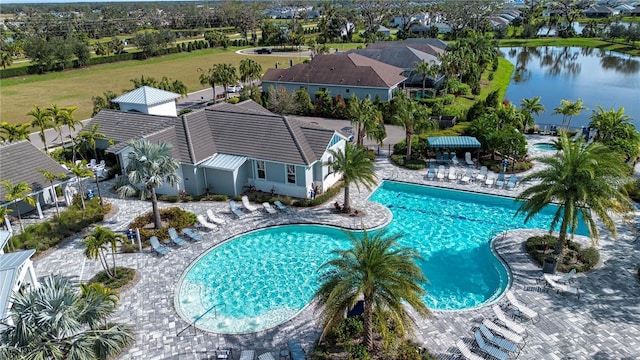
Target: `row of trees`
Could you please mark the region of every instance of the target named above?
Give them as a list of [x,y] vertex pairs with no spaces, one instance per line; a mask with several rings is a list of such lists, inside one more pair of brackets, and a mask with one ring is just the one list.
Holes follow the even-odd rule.
[[213,92],[213,96],[214,102],[217,97],[216,92],[216,84],[223,86],[226,95],[224,96],[228,99],[226,88],[230,85],[236,84],[239,80],[250,83],[260,79],[262,72],[262,68],[260,64],[254,60],[249,58],[240,60],[239,68],[240,72],[238,77],[238,70],[231,64],[215,64],[205,72],[203,69],[197,69],[200,73],[200,83],[203,85],[211,85]]

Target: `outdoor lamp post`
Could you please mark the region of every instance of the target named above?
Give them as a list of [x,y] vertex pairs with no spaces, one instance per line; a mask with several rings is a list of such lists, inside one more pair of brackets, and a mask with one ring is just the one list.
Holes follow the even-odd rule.
[[94,173],[96,184],[97,191],[100,201],[101,208],[102,207],[104,207],[103,198],[102,198],[99,186],[98,175],[97,171],[94,171]]

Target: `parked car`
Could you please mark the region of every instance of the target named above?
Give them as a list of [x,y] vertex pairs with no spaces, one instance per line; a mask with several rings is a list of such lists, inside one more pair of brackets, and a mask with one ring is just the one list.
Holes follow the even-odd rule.
[[270,54],[272,53],[272,49],[270,48],[262,48],[255,50],[255,53],[258,54]]
[[235,84],[237,85],[231,85],[227,86],[227,92],[230,93],[234,93],[239,92],[243,89],[243,85],[239,84]]

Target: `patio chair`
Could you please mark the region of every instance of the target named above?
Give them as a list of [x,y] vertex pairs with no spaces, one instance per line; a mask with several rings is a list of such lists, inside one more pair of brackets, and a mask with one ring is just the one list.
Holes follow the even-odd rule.
[[494,185],[495,181],[495,173],[489,171],[486,177],[485,184],[486,187],[491,187]]
[[488,344],[485,341],[479,329],[474,334],[478,348],[485,353],[497,359],[502,360],[508,360],[509,357],[507,353],[496,347]]
[[459,161],[458,160],[455,152],[451,152],[450,155],[450,160],[452,164],[452,165],[457,166],[459,165]]
[[498,175],[498,176],[495,182],[495,187],[501,189],[504,187],[505,183],[505,173],[501,171]]
[[182,233],[194,241],[201,241],[202,239],[202,235],[188,228],[184,228],[183,230],[182,228]]
[[266,352],[268,353],[264,353],[258,356],[258,360],[275,360],[275,359],[271,353],[272,352]]
[[473,166],[474,164],[474,163],[471,156],[471,152],[466,152],[465,155],[465,164],[469,166]]
[[554,290],[559,293],[570,293],[576,295],[579,300],[580,296],[579,289],[576,287],[567,284],[563,284],[556,282],[550,274],[544,274],[544,277],[548,287]]
[[428,180],[434,180],[436,176],[436,170],[435,163],[431,162],[430,164],[429,162],[429,166],[426,176],[425,174],[425,179]]
[[444,152],[443,155],[443,162],[446,164],[448,164],[450,161],[449,153],[448,152]]
[[235,201],[234,200],[230,200],[229,203],[230,210],[231,210],[233,214],[235,214],[237,218],[241,218],[246,214],[241,210],[239,209]]
[[291,358],[291,360],[305,360],[305,353],[299,341],[297,340],[292,340],[287,342],[287,346],[289,350]]
[[444,165],[440,165],[438,168],[436,176],[438,180],[444,180],[446,172],[445,166]]
[[203,215],[198,214],[197,216],[197,220],[199,224],[200,225],[206,229],[209,230],[217,230],[217,226],[215,224],[211,223],[210,223],[205,219]]
[[515,175],[511,175],[507,183],[506,184],[506,189],[509,190],[513,190],[517,185],[517,176]]
[[168,231],[169,236],[173,243],[179,246],[184,246],[186,243],[187,245],[186,241],[179,236],[176,231],[175,228],[169,228]]
[[221,225],[225,223],[225,220],[215,215],[211,209],[207,209],[207,218],[210,222],[215,224],[217,225]]
[[278,210],[286,212],[289,212],[290,210],[288,206],[284,205],[281,201],[277,200],[273,202],[275,203],[274,204],[278,209]]
[[269,202],[265,202],[262,204],[265,210],[268,214],[275,214],[277,213],[275,209],[273,208]]
[[214,359],[219,359],[224,360],[233,359],[232,350],[233,349],[219,349],[219,348],[215,350],[216,358]]
[[555,275],[547,274],[548,278],[549,277],[558,283],[563,284],[567,284],[573,282],[573,279],[576,274],[577,273],[575,268],[568,273],[563,275]]
[[458,342],[456,342],[456,345],[463,357],[468,360],[483,360],[484,358],[472,352],[468,346],[461,340],[458,340]]
[[457,172],[454,168],[450,168],[449,173],[447,179],[450,181],[456,181],[457,179]]
[[251,204],[247,196],[245,195],[243,196],[242,197],[242,203],[245,208],[251,212],[258,210],[258,207]]
[[512,353],[519,353],[520,349],[517,344],[511,342],[505,339],[495,335],[484,325],[482,323],[479,328],[480,333],[491,343],[502,349]]
[[481,181],[485,181],[487,176],[488,169],[487,166],[482,166],[480,169],[479,173],[476,176],[476,180]]
[[153,235],[150,239],[150,241],[151,245],[154,251],[160,255],[164,255],[168,254],[168,249],[162,245],[160,243],[157,237]]
[[242,350],[240,356],[239,360],[254,360],[255,358],[255,351],[253,350]]
[[525,328],[521,325],[507,318],[507,316],[498,305],[493,305],[492,308],[496,316],[496,319],[502,323],[506,327],[512,331],[518,334],[519,336],[526,337],[528,334]]
[[443,162],[442,153],[440,151],[436,151],[436,161],[439,165],[440,164]]
[[523,317],[528,319],[535,323],[540,320],[540,318],[537,312],[529,308],[524,304],[519,301],[511,291],[507,291],[506,296],[509,302],[511,307],[514,308],[514,315],[519,317]]
[[467,168],[465,174],[461,177],[460,182],[464,184],[470,184],[472,180],[473,173],[473,169],[471,168]]
[[499,325],[492,321],[488,319],[484,319],[482,323],[485,326],[493,332],[499,335],[513,343],[517,344],[521,347],[525,346],[526,342],[523,337],[508,329]]

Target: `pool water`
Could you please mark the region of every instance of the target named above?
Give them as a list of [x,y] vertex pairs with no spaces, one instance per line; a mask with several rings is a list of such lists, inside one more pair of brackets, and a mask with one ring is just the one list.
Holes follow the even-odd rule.
[[553,144],[549,143],[538,143],[533,145],[534,148],[541,151],[558,151],[558,150]]
[[[342,230],[326,226],[304,225],[289,225],[264,229],[241,235],[214,248],[200,257],[184,273],[179,283],[175,301],[179,314],[190,322],[216,305],[215,309],[197,321],[197,327],[219,333],[248,333],[270,328],[291,319],[310,302],[317,287],[318,268],[333,256],[330,251],[349,247],[349,240]],[[424,258],[420,265],[429,280],[425,301],[432,310],[463,310],[485,305],[497,299],[509,284],[509,276],[504,264],[491,252],[490,241],[500,231],[519,228],[548,228],[554,209],[550,208],[524,225],[524,216],[514,217],[517,207],[514,199],[386,181],[371,195],[370,200],[384,204],[393,214],[393,220],[387,227],[391,233],[401,232],[404,236],[399,243],[415,248]],[[578,233],[586,235],[586,229],[581,225]]]

